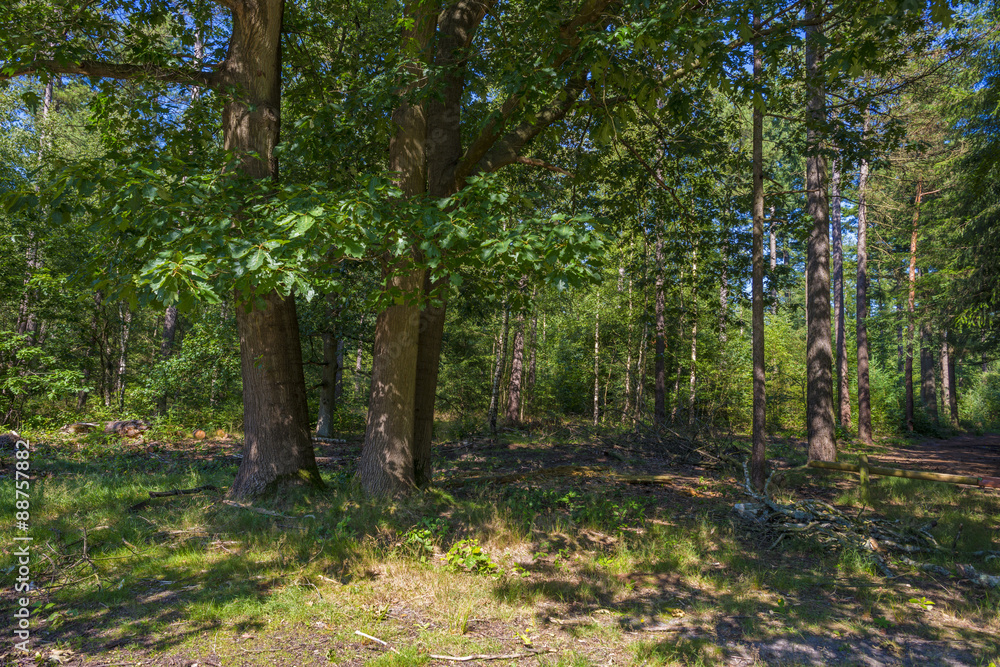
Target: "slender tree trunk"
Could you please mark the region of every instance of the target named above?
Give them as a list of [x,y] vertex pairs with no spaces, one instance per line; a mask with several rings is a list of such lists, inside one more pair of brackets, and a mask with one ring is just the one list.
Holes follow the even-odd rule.
[[593,409],[593,425],[597,426],[599,422],[599,303],[595,309],[594,347],[594,375],[595,379],[594,384]]
[[850,405],[846,327],[846,318],[844,306],[844,286],[841,205],[839,161],[834,161],[831,185],[831,205],[832,243],[834,282],[834,313],[836,325],[836,335],[837,357],[836,370],[838,417],[841,426],[846,429],[851,429],[851,403]]
[[[228,495],[236,499],[259,495],[283,481],[303,481],[315,486],[322,486],[312,447],[295,300],[272,291],[268,294],[244,292],[236,293],[237,325],[240,339],[245,441],[241,463]],[[223,147],[239,156],[241,172],[252,179],[278,181],[278,159],[274,150],[279,140],[281,97],[281,42],[284,0],[259,0],[253,3],[242,3],[232,13],[232,34],[222,75],[224,84],[241,92],[228,99],[223,109]],[[246,306],[262,300],[266,308],[248,312]]]
[[495,438],[500,388],[503,371],[506,364],[507,343],[509,331],[509,315],[510,311],[508,306],[504,303],[503,320],[502,328],[500,334],[501,338],[496,348],[496,352],[491,393],[491,399],[488,417],[490,425],[491,433]]
[[658,231],[656,236],[655,249],[656,272],[655,293],[655,374],[654,425],[661,426],[666,423],[666,376],[665,363],[666,341],[664,254],[662,234]]
[[[375,496],[395,496],[409,491],[417,485],[416,460],[416,408],[419,344],[422,326],[431,333],[435,324],[432,313],[426,319],[417,305],[401,304],[392,306],[378,314],[376,323],[369,406],[365,439],[359,463],[358,476],[365,493]],[[409,198],[423,195],[427,188],[427,164],[426,155],[427,123],[424,102],[411,102],[404,97],[392,116],[396,127],[389,148],[390,167],[404,196]],[[410,0],[404,10],[404,17],[412,22],[405,27],[402,35],[403,71],[413,81],[421,81],[429,58],[428,45],[433,35],[436,19],[430,6],[415,0]],[[420,302],[428,279],[425,270],[416,270],[403,275],[392,275],[386,283]],[[427,364],[433,352],[431,341],[425,341],[423,363]],[[433,396],[424,396],[424,408],[429,400],[433,412]],[[404,85],[404,93],[413,90],[417,83]],[[427,414],[422,414],[421,434],[426,426]],[[393,266],[385,269],[391,274]],[[422,471],[425,478],[429,468]]]
[[[172,356],[178,323],[178,314],[176,306],[171,305],[167,307],[164,314],[164,318],[160,350],[161,364],[166,361]],[[165,380],[163,393],[157,398],[157,414],[162,415],[166,413],[167,405],[167,400],[170,393],[169,384],[169,378],[165,369],[164,374]]]
[[[872,422],[869,376],[869,351],[867,331],[868,303],[868,263],[867,238],[868,234],[867,215],[867,186],[869,167],[867,160],[861,162],[858,190],[858,203],[857,222],[858,226],[857,249],[856,321],[857,353],[858,415],[858,433],[860,441],[865,444],[872,444]],[[867,117],[864,127],[867,131]]]
[[[810,26],[805,29],[806,45],[807,131],[807,211],[814,223],[808,240],[807,259],[807,420],[809,459],[814,460],[835,461],[837,455],[833,417],[832,357],[830,323],[829,210],[827,191],[826,159],[822,153],[826,118],[824,74],[822,68],[824,43],[820,26]],[[819,0],[808,0],[805,15],[807,21],[820,17],[824,6]]]
[[[719,340],[723,350],[723,361],[726,357],[725,352],[725,348],[728,341],[727,329],[728,309],[728,269],[729,235],[728,222],[722,230],[721,268],[719,298],[719,304],[720,308],[719,317]],[[726,214],[728,217],[728,210]]]
[[914,427],[913,357],[914,351],[915,327],[916,258],[918,234],[918,227],[922,194],[922,179],[918,179],[911,235],[908,277],[908,299],[907,304],[908,314],[907,334],[904,367],[904,378],[906,398],[905,411],[906,426],[908,431],[913,431]]
[[363,348],[361,334],[364,324],[365,315],[362,314],[359,324],[358,343],[356,353],[356,361],[354,371],[354,388],[355,396],[358,397],[362,396]]
[[637,376],[635,390],[635,402],[633,410],[633,427],[637,424],[643,412],[644,391],[646,372],[646,365],[645,352],[648,342],[648,323],[644,322],[642,335],[640,340],[637,363]]
[[337,406],[336,387],[337,377],[339,373],[338,347],[340,342],[333,332],[324,332],[322,336],[323,358],[324,363],[321,375],[320,397],[316,432],[317,436],[330,438],[333,432],[333,416]]
[[925,321],[921,328],[920,368],[921,380],[921,401],[925,414],[936,424],[939,420],[936,392],[935,366],[933,348],[933,336],[930,323]]
[[948,341],[947,330],[943,329],[941,335],[941,348],[940,353],[941,375],[942,395],[943,409],[949,414],[949,423],[953,426],[957,424],[956,415],[953,411],[949,410],[953,390],[951,385],[950,362],[950,354]]
[[119,353],[116,380],[116,393],[118,397],[118,409],[120,413],[124,410],[126,389],[127,385],[127,372],[128,344],[130,335],[132,314],[130,309],[125,305],[120,303],[118,308],[121,326],[119,340]]
[[512,363],[506,414],[507,421],[512,424],[520,423],[522,390],[522,383],[524,360],[524,336],[525,320],[523,312],[519,312],[516,318],[516,325],[513,346]]
[[622,422],[628,419],[631,414],[632,378],[631,370],[632,368],[632,355],[634,319],[633,316],[633,286],[631,276],[628,277],[628,311],[625,372],[624,387],[624,405],[622,415]]
[[[752,484],[758,490],[763,490],[766,478],[766,406],[764,325],[763,250],[764,200],[763,177],[763,109],[755,104],[753,109],[752,166],[752,217],[753,221],[752,242],[752,393],[752,450],[750,471]],[[758,91],[762,83],[762,47],[755,43],[754,50],[754,83]],[[773,222],[772,221],[770,259],[773,267],[775,259]],[[761,20],[759,10],[754,11],[754,30],[759,32]]]
[[691,322],[691,342],[689,376],[689,389],[687,405],[687,425],[693,425],[695,418],[697,363],[698,302],[697,285],[697,249],[692,249],[692,267]]
[[533,314],[531,319],[530,336],[530,351],[528,377],[528,388],[533,387],[536,383],[536,364],[537,342],[536,334],[537,332],[537,314]]
[[777,314],[778,294],[776,277],[777,257],[777,243],[776,228],[778,223],[774,218],[775,210],[772,206],[770,210],[771,221],[769,227],[769,265],[770,271],[768,279],[770,288],[770,296],[772,303],[772,313]]
[[959,422],[959,416],[957,394],[956,369],[957,353],[952,347],[948,359],[948,366],[947,373],[949,380],[948,402],[952,423],[958,426]]

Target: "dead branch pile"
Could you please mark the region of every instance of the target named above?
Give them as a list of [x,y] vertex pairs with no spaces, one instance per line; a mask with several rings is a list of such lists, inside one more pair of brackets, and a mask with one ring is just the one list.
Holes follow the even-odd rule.
[[[812,499],[779,503],[771,498],[769,492],[771,477],[766,482],[762,493],[755,491],[750,483],[747,466],[745,462],[743,491],[757,502],[734,505],[734,511],[747,527],[759,533],[774,537],[771,548],[775,547],[787,536],[812,538],[832,550],[851,550],[868,553],[880,572],[888,578],[898,576],[892,568],[897,563],[950,578],[963,579],[982,587],[1000,588],[1000,577],[977,572],[971,565],[957,565],[955,571],[926,561],[937,555],[953,557],[955,552],[939,544],[931,534],[929,525],[914,529],[904,526],[900,522],[869,516],[863,517],[861,512],[853,517],[823,501]],[[1000,556],[1000,552],[976,552],[968,555],[993,559]]]

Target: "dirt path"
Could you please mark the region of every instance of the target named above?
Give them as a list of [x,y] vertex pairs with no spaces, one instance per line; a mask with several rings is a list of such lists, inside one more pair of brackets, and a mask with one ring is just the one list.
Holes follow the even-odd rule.
[[872,457],[872,462],[884,463],[898,467],[954,474],[961,474],[985,477],[1000,477],[1000,435],[975,436],[966,435],[943,440],[926,440],[902,447],[893,447],[884,452]]

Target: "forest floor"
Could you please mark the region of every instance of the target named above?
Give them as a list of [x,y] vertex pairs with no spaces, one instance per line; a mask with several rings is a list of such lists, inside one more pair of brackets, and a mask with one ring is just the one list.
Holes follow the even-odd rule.
[[[349,665],[391,667],[457,662],[433,656],[483,656],[464,664],[568,666],[653,665],[983,665],[1000,660],[1000,592],[896,564],[896,577],[883,577],[862,551],[831,551],[807,535],[775,545],[774,536],[751,529],[734,515],[733,504],[746,501],[738,466],[677,450],[677,440],[599,433],[573,425],[553,424],[528,431],[505,430],[497,440],[479,437],[437,444],[435,488],[394,503],[365,500],[351,479],[361,442],[316,445],[328,491],[290,489],[251,508],[226,505],[218,492],[150,499],[147,492],[228,483],[238,466],[240,443],[234,438],[201,441],[161,436],[138,443],[101,436],[40,436],[32,454],[32,654],[22,655],[8,638],[0,649],[1,663],[81,666],[170,665],[174,667]],[[859,517],[864,512],[916,525],[934,522],[933,534],[953,552],[940,564],[971,563],[981,572],[1000,575],[1000,562],[972,552],[1000,549],[1000,491],[894,479],[877,479],[863,498],[854,476],[803,471],[804,442],[778,438],[770,444],[775,466],[786,469],[776,499],[821,498]],[[867,451],[874,462],[945,472],[1000,476],[1000,436],[962,437],[947,440],[883,441]],[[742,460],[746,443],[730,439],[702,442],[706,452]],[[0,497],[13,506],[12,453],[4,450]],[[17,597],[5,582],[2,597],[10,611]],[[0,624],[4,637],[12,638],[11,611]],[[637,483],[636,475],[667,475],[653,483]],[[861,451],[842,443],[844,461]],[[15,532],[4,526],[3,537],[10,546]]]

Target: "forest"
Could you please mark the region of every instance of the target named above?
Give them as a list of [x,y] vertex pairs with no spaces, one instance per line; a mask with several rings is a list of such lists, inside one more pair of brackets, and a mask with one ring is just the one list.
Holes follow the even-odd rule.
[[358,0],[13,0],[0,10],[0,296],[0,495],[11,521],[4,524],[5,665],[420,665],[437,663],[573,665],[996,665],[1000,660],[1000,4],[936,0]]

